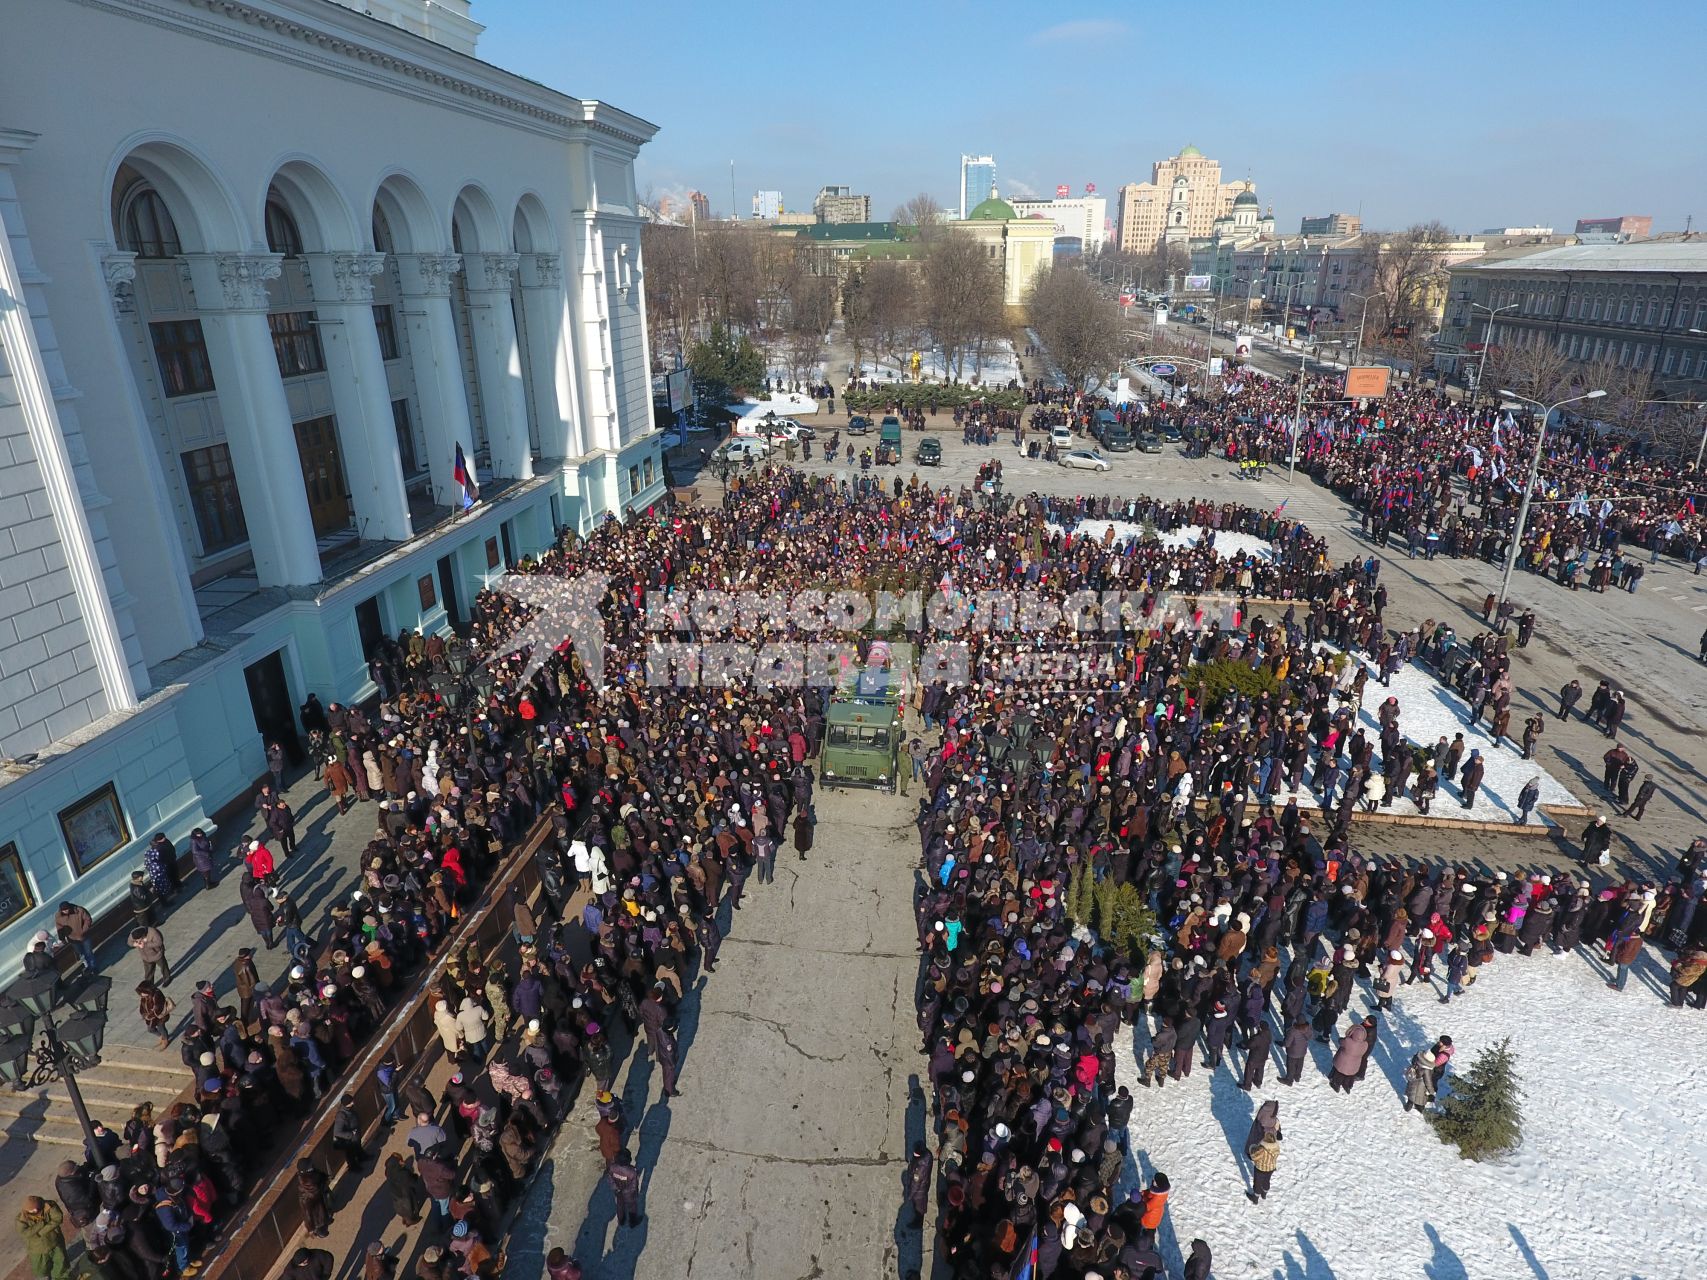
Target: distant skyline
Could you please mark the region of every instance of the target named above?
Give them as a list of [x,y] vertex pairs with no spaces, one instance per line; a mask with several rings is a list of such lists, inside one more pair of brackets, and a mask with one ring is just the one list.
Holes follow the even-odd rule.
[[1538,224],[1569,232],[1579,217],[1652,214],[1656,233],[1707,222],[1707,147],[1698,112],[1699,51],[1707,40],[1707,9],[1696,0],[1641,0],[1592,20],[1539,0],[1373,7],[1336,0],[1293,9],[1210,14],[1187,6],[1088,4],[1043,11],[1008,0],[877,1],[831,14],[820,32],[800,5],[757,0],[732,9],[659,0],[636,29],[633,8],[542,0],[473,0],[484,59],[579,97],[603,99],[661,126],[636,165],[642,193],[681,200],[699,188],[720,217],[730,208],[730,160],[735,162],[735,209],[748,215],[755,190],[781,189],[788,210],[808,210],[820,186],[842,183],[870,196],[875,220],[922,190],[954,209],[961,153],[993,155],[1002,195],[1051,197],[1060,182],[1079,194],[1092,181],[1114,210],[1120,184],[1148,180],[1152,163],[1191,143],[1222,164],[1224,181],[1252,178],[1281,230],[1296,230],[1300,216],[1358,212],[1367,228],[1393,229],[1436,217],[1457,231]]

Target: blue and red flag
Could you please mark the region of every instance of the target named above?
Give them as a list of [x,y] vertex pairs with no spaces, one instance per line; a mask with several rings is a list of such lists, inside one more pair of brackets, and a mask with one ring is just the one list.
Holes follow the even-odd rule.
[[459,442],[455,449],[453,478],[461,490],[461,506],[463,510],[470,509],[478,498],[479,492],[473,469],[468,466],[462,447]]

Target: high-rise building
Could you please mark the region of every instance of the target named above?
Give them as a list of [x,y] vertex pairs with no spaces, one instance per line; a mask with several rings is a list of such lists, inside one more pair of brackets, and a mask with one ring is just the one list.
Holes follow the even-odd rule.
[[853,224],[870,222],[871,200],[869,195],[853,194],[849,186],[824,186],[814,200],[813,211],[818,222],[836,224]]
[[775,190],[761,190],[755,192],[752,201],[752,215],[754,219],[775,220],[782,213],[782,192]]
[[711,216],[708,197],[701,191],[695,190],[689,193],[689,201],[692,208],[694,221],[709,221]]
[[1231,212],[1234,199],[1247,188],[1247,183],[1222,183],[1220,163],[1206,158],[1198,148],[1188,145],[1175,156],[1154,163],[1151,182],[1126,184],[1119,189],[1118,244],[1123,252],[1148,254],[1169,243],[1186,249],[1191,239],[1209,236],[1216,218]]
[[1326,236],[1347,236],[1359,234],[1361,230],[1361,218],[1357,215],[1342,213],[1334,213],[1324,216],[1306,216],[1301,219],[1300,235],[1313,237]]
[[1009,200],[1010,204],[1022,218],[1039,216],[1053,220],[1060,235],[1078,240],[1084,253],[1093,255],[1103,246],[1106,236],[1106,199],[1100,196],[1088,196],[1042,200]]
[[959,201],[957,216],[964,219],[969,216],[970,211],[996,194],[996,164],[992,156],[986,155],[977,156],[961,154],[960,161]]

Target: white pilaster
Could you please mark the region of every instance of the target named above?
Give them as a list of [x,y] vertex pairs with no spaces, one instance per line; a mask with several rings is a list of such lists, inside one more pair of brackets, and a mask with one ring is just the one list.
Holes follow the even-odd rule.
[[278,254],[205,253],[186,255],[258,577],[262,586],[303,585],[320,581],[321,571],[292,420],[267,322],[267,280],[280,277],[282,258]]
[[450,299],[451,277],[461,269],[461,256],[455,253],[398,255],[402,298],[401,313],[410,333],[410,355],[427,444],[429,473],[435,504],[454,505],[461,501],[454,476],[455,447],[460,442],[470,467],[474,466],[473,436]]
[[386,373],[373,314],[373,276],[384,269],[384,255],[375,253],[321,253],[306,255],[346,473],[361,538],[400,541],[413,536]]
[[527,254],[520,257],[521,298],[528,339],[533,403],[539,419],[540,451],[544,458],[569,458],[582,456],[586,449],[582,431],[583,411],[580,405],[573,336],[573,322],[564,285],[561,256],[555,254]]
[[60,427],[50,383],[36,343],[34,329],[25,300],[22,281],[7,229],[0,225],[0,346],[19,400],[27,435],[43,480],[44,489],[109,710],[123,710],[137,706],[137,696],[70,459]]
[[528,479],[532,474],[526,395],[511,293],[520,258],[514,253],[473,253],[463,255],[476,370],[493,474],[505,478]]
[[620,438],[617,428],[613,373],[609,353],[609,322],[603,276],[602,241],[594,213],[577,214],[581,224],[575,246],[577,281],[575,308],[580,340],[575,344],[580,387],[586,411],[585,426],[587,451],[616,449]]

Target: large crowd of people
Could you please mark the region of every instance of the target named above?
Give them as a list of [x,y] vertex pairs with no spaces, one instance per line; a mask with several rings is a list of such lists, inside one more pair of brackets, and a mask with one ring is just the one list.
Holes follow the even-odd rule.
[[[255,804],[265,835],[245,842],[234,888],[258,937],[234,956],[235,1004],[198,981],[179,1031],[159,907],[182,887],[169,845],[138,872],[132,940],[149,970],[137,993],[145,1021],[183,1056],[188,1094],[161,1116],[143,1108],[59,1176],[56,1200],[29,1204],[18,1225],[39,1274],[61,1280],[45,1223],[58,1211],[81,1233],[91,1274],[131,1280],[187,1273],[243,1201],[262,1153],[283,1148],[419,971],[541,818],[541,905],[508,901],[514,945],[499,962],[472,951],[452,957],[428,998],[453,1076],[437,1098],[427,1091],[420,1063],[387,1061],[379,1077],[388,1123],[407,1125],[409,1157],[391,1156],[383,1174],[399,1218],[433,1218],[423,1280],[489,1272],[505,1209],[581,1080],[594,1092],[606,1175],[621,1225],[640,1219],[640,1185],[616,1084],[615,1024],[644,1044],[667,1095],[677,1092],[676,1010],[694,967],[714,971],[724,924],[754,871],[768,884],[785,843],[804,860],[814,843],[813,762],[824,731],[824,689],[649,682],[650,594],[796,585],[910,585],[961,592],[1118,593],[1120,625],[1111,632],[972,630],[968,679],[912,685],[911,706],[939,739],[926,748],[919,919],[925,976],[919,1020],[931,1060],[937,1142],[914,1155],[908,1193],[921,1214],[936,1200],[939,1243],[956,1276],[998,1276],[1029,1243],[1054,1260],[1038,1277],[1145,1276],[1169,1185],[1159,1174],[1133,1198],[1115,1195],[1132,1143],[1132,1097],[1111,1087],[1115,1038],[1141,1015],[1185,1074],[1204,1019],[1217,1061],[1234,1023],[1289,1050],[1298,1018],[1339,996],[1408,946],[1413,976],[1464,959],[1459,989],[1498,951],[1641,935],[1696,948],[1700,866],[1662,887],[1478,880],[1360,857],[1348,845],[1355,805],[1412,788],[1450,787],[1473,803],[1476,783],[1449,743],[1408,742],[1397,703],[1382,706],[1378,736],[1358,726],[1367,683],[1420,656],[1439,663],[1457,644],[1431,620],[1407,630],[1388,622],[1378,559],[1333,563],[1322,540],[1280,512],[1231,504],[991,495],[963,487],[844,481],[772,468],[731,480],[719,506],[635,514],[522,566],[567,581],[602,574],[606,653],[599,673],[566,640],[547,656],[509,651],[533,607],[492,592],[475,601],[464,679],[455,641],[405,634],[372,655],[376,697],[362,708],[310,701],[302,715],[316,770],[339,807],[374,816],[355,891],[315,927],[282,883],[298,847],[279,762]],[[1084,875],[1138,887],[1166,936],[1139,961],[1072,928],[1065,891]],[[1108,658],[1097,680],[1062,698],[1015,683],[1016,658],[1046,647]],[[1209,593],[1289,602],[1279,617],[1180,613],[1175,600]],[[296,1187],[312,1235],[329,1228],[328,1169],[305,1160]],[[812,638],[787,611],[732,622],[736,640]],[[1489,690],[1509,671],[1506,637],[1487,634],[1465,647]],[[1174,541],[1075,535],[1093,516],[1194,536]],[[352,1167],[371,1159],[359,1125],[342,1098],[335,1147]],[[310,1244],[290,1264],[299,1280],[313,1280],[331,1261]],[[197,846],[204,893],[227,892],[217,856]],[[282,981],[259,980],[258,949],[287,949]],[[1273,1173],[1277,1125],[1250,1143],[1258,1171]],[[1216,537],[1234,532],[1269,544],[1265,553],[1217,550]],[[1203,684],[1210,666],[1245,674],[1213,698]],[[1688,998],[1706,956],[1674,976]],[[68,901],[66,945],[88,933]],[[1337,985],[1312,984],[1321,960]]]

